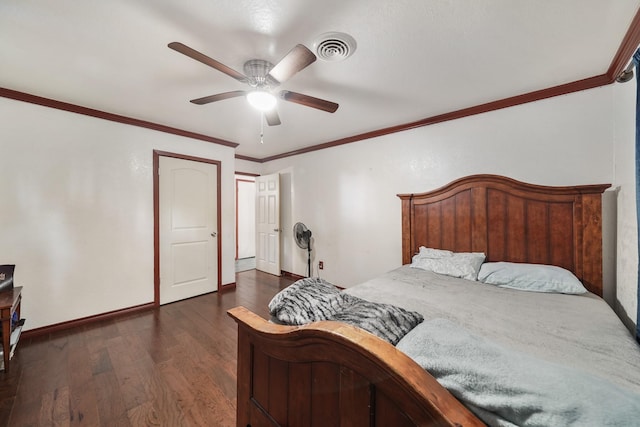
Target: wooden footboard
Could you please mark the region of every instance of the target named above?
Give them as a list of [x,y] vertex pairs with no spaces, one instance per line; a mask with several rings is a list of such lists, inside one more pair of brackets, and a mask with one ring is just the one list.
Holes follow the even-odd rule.
[[238,365],[237,426],[400,426],[484,426],[479,420],[423,369],[407,356],[390,344],[367,332],[339,322],[322,322],[296,327],[278,325],[267,321],[243,307],[236,307],[227,312],[238,323]]

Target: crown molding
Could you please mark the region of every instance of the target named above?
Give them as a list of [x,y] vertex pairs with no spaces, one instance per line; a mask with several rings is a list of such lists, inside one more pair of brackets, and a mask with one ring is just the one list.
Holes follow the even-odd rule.
[[90,108],[56,100],[22,92],[6,88],[0,87],[0,96],[3,97],[66,111],[111,121],[134,126],[141,127],[167,133],[204,141],[229,147],[236,148],[239,144],[237,143],[205,135],[142,120]]

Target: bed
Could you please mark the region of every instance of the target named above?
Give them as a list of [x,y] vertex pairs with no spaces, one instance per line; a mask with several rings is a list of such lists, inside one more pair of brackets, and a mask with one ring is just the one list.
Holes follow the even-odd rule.
[[[534,185],[495,175],[476,175],[462,178],[436,190],[418,194],[399,194],[402,205],[402,267],[341,292],[340,296],[396,305],[425,319],[394,343],[344,322],[320,321],[298,326],[282,325],[263,318],[240,306],[228,311],[238,324],[238,357],[237,426],[455,426],[557,424],[557,418],[543,418],[554,411],[573,418],[573,425],[598,424],[604,415],[611,424],[627,425],[640,409],[640,370],[640,350],[627,330],[602,299],[602,193],[609,184],[556,187]],[[535,264],[556,266],[572,273],[589,292],[578,294],[536,292],[486,284],[414,267],[422,250],[484,255],[482,266]],[[521,396],[505,404],[502,399],[518,393],[528,380],[549,391],[537,402]],[[460,366],[477,370],[462,377],[471,384],[460,385]],[[488,377],[498,372],[514,383],[504,384],[502,378]],[[453,366],[453,355],[469,351]],[[513,364],[518,370],[511,372],[503,367]]]

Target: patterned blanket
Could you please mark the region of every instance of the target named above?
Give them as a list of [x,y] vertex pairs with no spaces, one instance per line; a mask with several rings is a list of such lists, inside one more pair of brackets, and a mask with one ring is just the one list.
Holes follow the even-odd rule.
[[393,305],[371,302],[343,292],[333,285],[319,278],[305,278],[294,283],[274,296],[269,305],[270,314],[278,322],[290,325],[300,325],[316,321],[331,320],[339,321],[359,327],[395,345],[398,341],[423,320],[423,316],[417,312],[409,311]]

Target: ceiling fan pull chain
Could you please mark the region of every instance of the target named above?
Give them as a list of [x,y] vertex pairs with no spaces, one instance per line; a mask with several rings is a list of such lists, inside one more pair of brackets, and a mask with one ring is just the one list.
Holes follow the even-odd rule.
[[263,135],[264,137],[264,120],[265,120],[264,116],[264,112],[261,112],[260,119],[261,126],[260,139],[260,143],[263,144],[264,144]]

